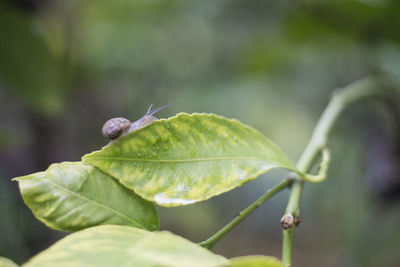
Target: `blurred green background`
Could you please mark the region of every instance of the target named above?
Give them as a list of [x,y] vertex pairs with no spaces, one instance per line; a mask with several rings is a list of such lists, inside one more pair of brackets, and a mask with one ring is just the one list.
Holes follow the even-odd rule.
[[[2,0],[0,7],[0,254],[20,263],[49,246],[66,234],[48,229],[35,219],[23,202],[13,177],[44,170],[53,162],[80,160],[83,154],[96,150],[108,142],[101,136],[101,125],[111,117],[122,116],[134,120],[143,115],[152,102],[156,107],[171,102],[171,107],[159,113],[158,117],[168,117],[180,112],[210,112],[239,120],[258,129],[280,146],[293,160],[297,160],[311,134],[316,121],[326,105],[333,90],[359,78],[378,73],[400,77],[400,0],[267,1],[223,0],[216,1],[106,0],[90,1]],[[303,221],[296,231],[294,255],[295,266],[400,266],[398,243],[400,236],[400,170],[398,129],[387,111],[376,102],[351,108],[336,126],[330,141],[333,159],[328,178],[324,183],[306,186],[301,204]],[[162,227],[197,242],[206,239],[269,188],[285,177],[285,171],[274,171],[238,189],[205,202],[180,208],[159,208]],[[228,257],[252,254],[265,254],[281,257],[281,228],[279,221],[286,205],[288,195],[287,191],[273,198],[217,244],[214,251]]]

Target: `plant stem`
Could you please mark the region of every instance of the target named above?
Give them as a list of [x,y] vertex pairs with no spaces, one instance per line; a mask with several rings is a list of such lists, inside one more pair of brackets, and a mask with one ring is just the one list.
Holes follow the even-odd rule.
[[[354,102],[364,98],[373,97],[384,97],[388,95],[388,90],[383,90],[383,83],[377,79],[367,78],[352,83],[339,91],[336,91],[325,110],[321,116],[316,126],[312,136],[306,148],[300,158],[297,164],[298,171],[309,172],[313,166],[319,153],[326,145],[328,136],[334,124],[345,108],[346,108]],[[301,180],[295,180],[292,186],[285,214],[290,214],[294,217],[299,217],[300,215],[299,205],[302,191],[305,182]],[[292,260],[292,251],[295,225],[286,230],[283,230],[282,255],[282,261],[285,267],[290,267]]]
[[231,221],[225,226],[212,236],[204,241],[198,244],[206,248],[211,249],[215,243],[219,240],[224,236],[238,224],[242,221],[263,203],[274,195],[287,187],[291,186],[292,180],[286,179],[281,182],[269,190],[265,192],[262,196],[242,211]]

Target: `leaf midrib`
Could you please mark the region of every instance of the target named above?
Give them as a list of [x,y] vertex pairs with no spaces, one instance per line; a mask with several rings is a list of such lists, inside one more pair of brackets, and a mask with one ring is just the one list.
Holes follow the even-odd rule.
[[179,162],[183,162],[181,163],[188,162],[213,161],[220,160],[222,161],[225,160],[229,161],[232,160],[256,160],[268,162],[263,158],[259,157],[218,157],[204,158],[182,159],[170,159],[172,160],[166,159],[144,159],[134,158],[124,157],[102,156],[90,156],[86,158],[88,159],[92,158],[109,159],[123,161],[130,161],[151,162],[170,163]]
[[85,200],[93,204],[103,208],[112,212],[126,219],[136,225],[144,229],[146,229],[144,226],[137,222],[132,220],[128,216],[121,213],[120,212],[110,208],[111,207],[106,206],[103,204],[90,199],[76,193],[58,184],[53,182],[50,180],[41,180],[44,182],[52,185],[77,197],[83,200]]

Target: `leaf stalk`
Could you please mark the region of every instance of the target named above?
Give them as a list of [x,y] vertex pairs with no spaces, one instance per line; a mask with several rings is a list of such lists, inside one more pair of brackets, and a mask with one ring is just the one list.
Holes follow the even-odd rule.
[[[308,173],[315,163],[319,153],[325,149],[328,137],[336,121],[347,107],[360,100],[368,98],[385,98],[389,96],[391,92],[391,88],[387,86],[386,82],[378,78],[365,78],[352,83],[345,87],[335,91],[328,105],[322,114],[316,126],[312,136],[297,164],[297,169],[302,172]],[[304,180],[295,180],[292,185],[287,206],[284,214],[291,214],[295,217],[300,217],[300,212],[299,205],[304,184]],[[295,225],[283,231],[282,254],[282,261],[285,267],[290,267],[292,262],[292,253]]]
[[292,179],[285,179],[275,186],[267,191],[259,198],[245,209],[238,214],[237,216],[221,229],[208,239],[198,244],[210,250],[215,244],[218,241],[223,237],[238,224],[242,221],[255,210],[263,203],[277,193],[291,185],[293,181]]

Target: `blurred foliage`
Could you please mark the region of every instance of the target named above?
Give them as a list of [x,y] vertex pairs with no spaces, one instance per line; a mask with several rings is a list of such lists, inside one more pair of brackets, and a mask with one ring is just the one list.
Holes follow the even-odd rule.
[[[0,254],[21,263],[59,238],[61,233],[49,230],[35,220],[17,192],[17,186],[9,178],[46,169],[51,163],[69,160],[79,160],[81,155],[99,148],[107,142],[100,135],[101,125],[111,117],[124,116],[133,120],[142,116],[150,103],[160,105],[171,102],[173,106],[159,115],[165,117],[181,112],[211,112],[237,119],[258,129],[274,141],[295,160],[304,148],[316,121],[334,88],[369,74],[384,73],[398,80],[400,74],[400,2],[396,0],[270,1],[223,0],[219,1],[148,0],[120,1],[79,1],[9,0],[0,2],[0,207],[3,215],[0,221]],[[295,262],[300,266],[400,266],[396,244],[400,219],[398,196],[384,197],[374,189],[382,185],[380,168],[393,168],[380,162],[388,162],[387,157],[396,157],[395,147],[398,139],[382,114],[374,118],[371,106],[363,106],[348,112],[333,135],[333,162],[330,175],[325,183],[306,187],[302,205],[303,221],[296,236]],[[207,237],[284,175],[280,172],[273,172],[228,194],[189,207],[172,209],[160,208],[162,227],[198,241]],[[217,252],[229,257],[250,254],[280,255],[281,232],[279,222],[288,196],[284,194],[274,198],[225,238],[216,247]],[[388,174],[395,182],[400,177]]]
[[10,88],[15,89],[26,103],[41,111],[48,114],[52,114],[58,111],[63,101],[63,87],[65,87],[62,71],[63,67],[60,63],[58,59],[52,56],[43,38],[32,29],[31,19],[23,14],[14,12],[2,2],[0,5],[0,16],[2,19],[0,26],[0,59],[0,72],[4,83],[8,84]]

